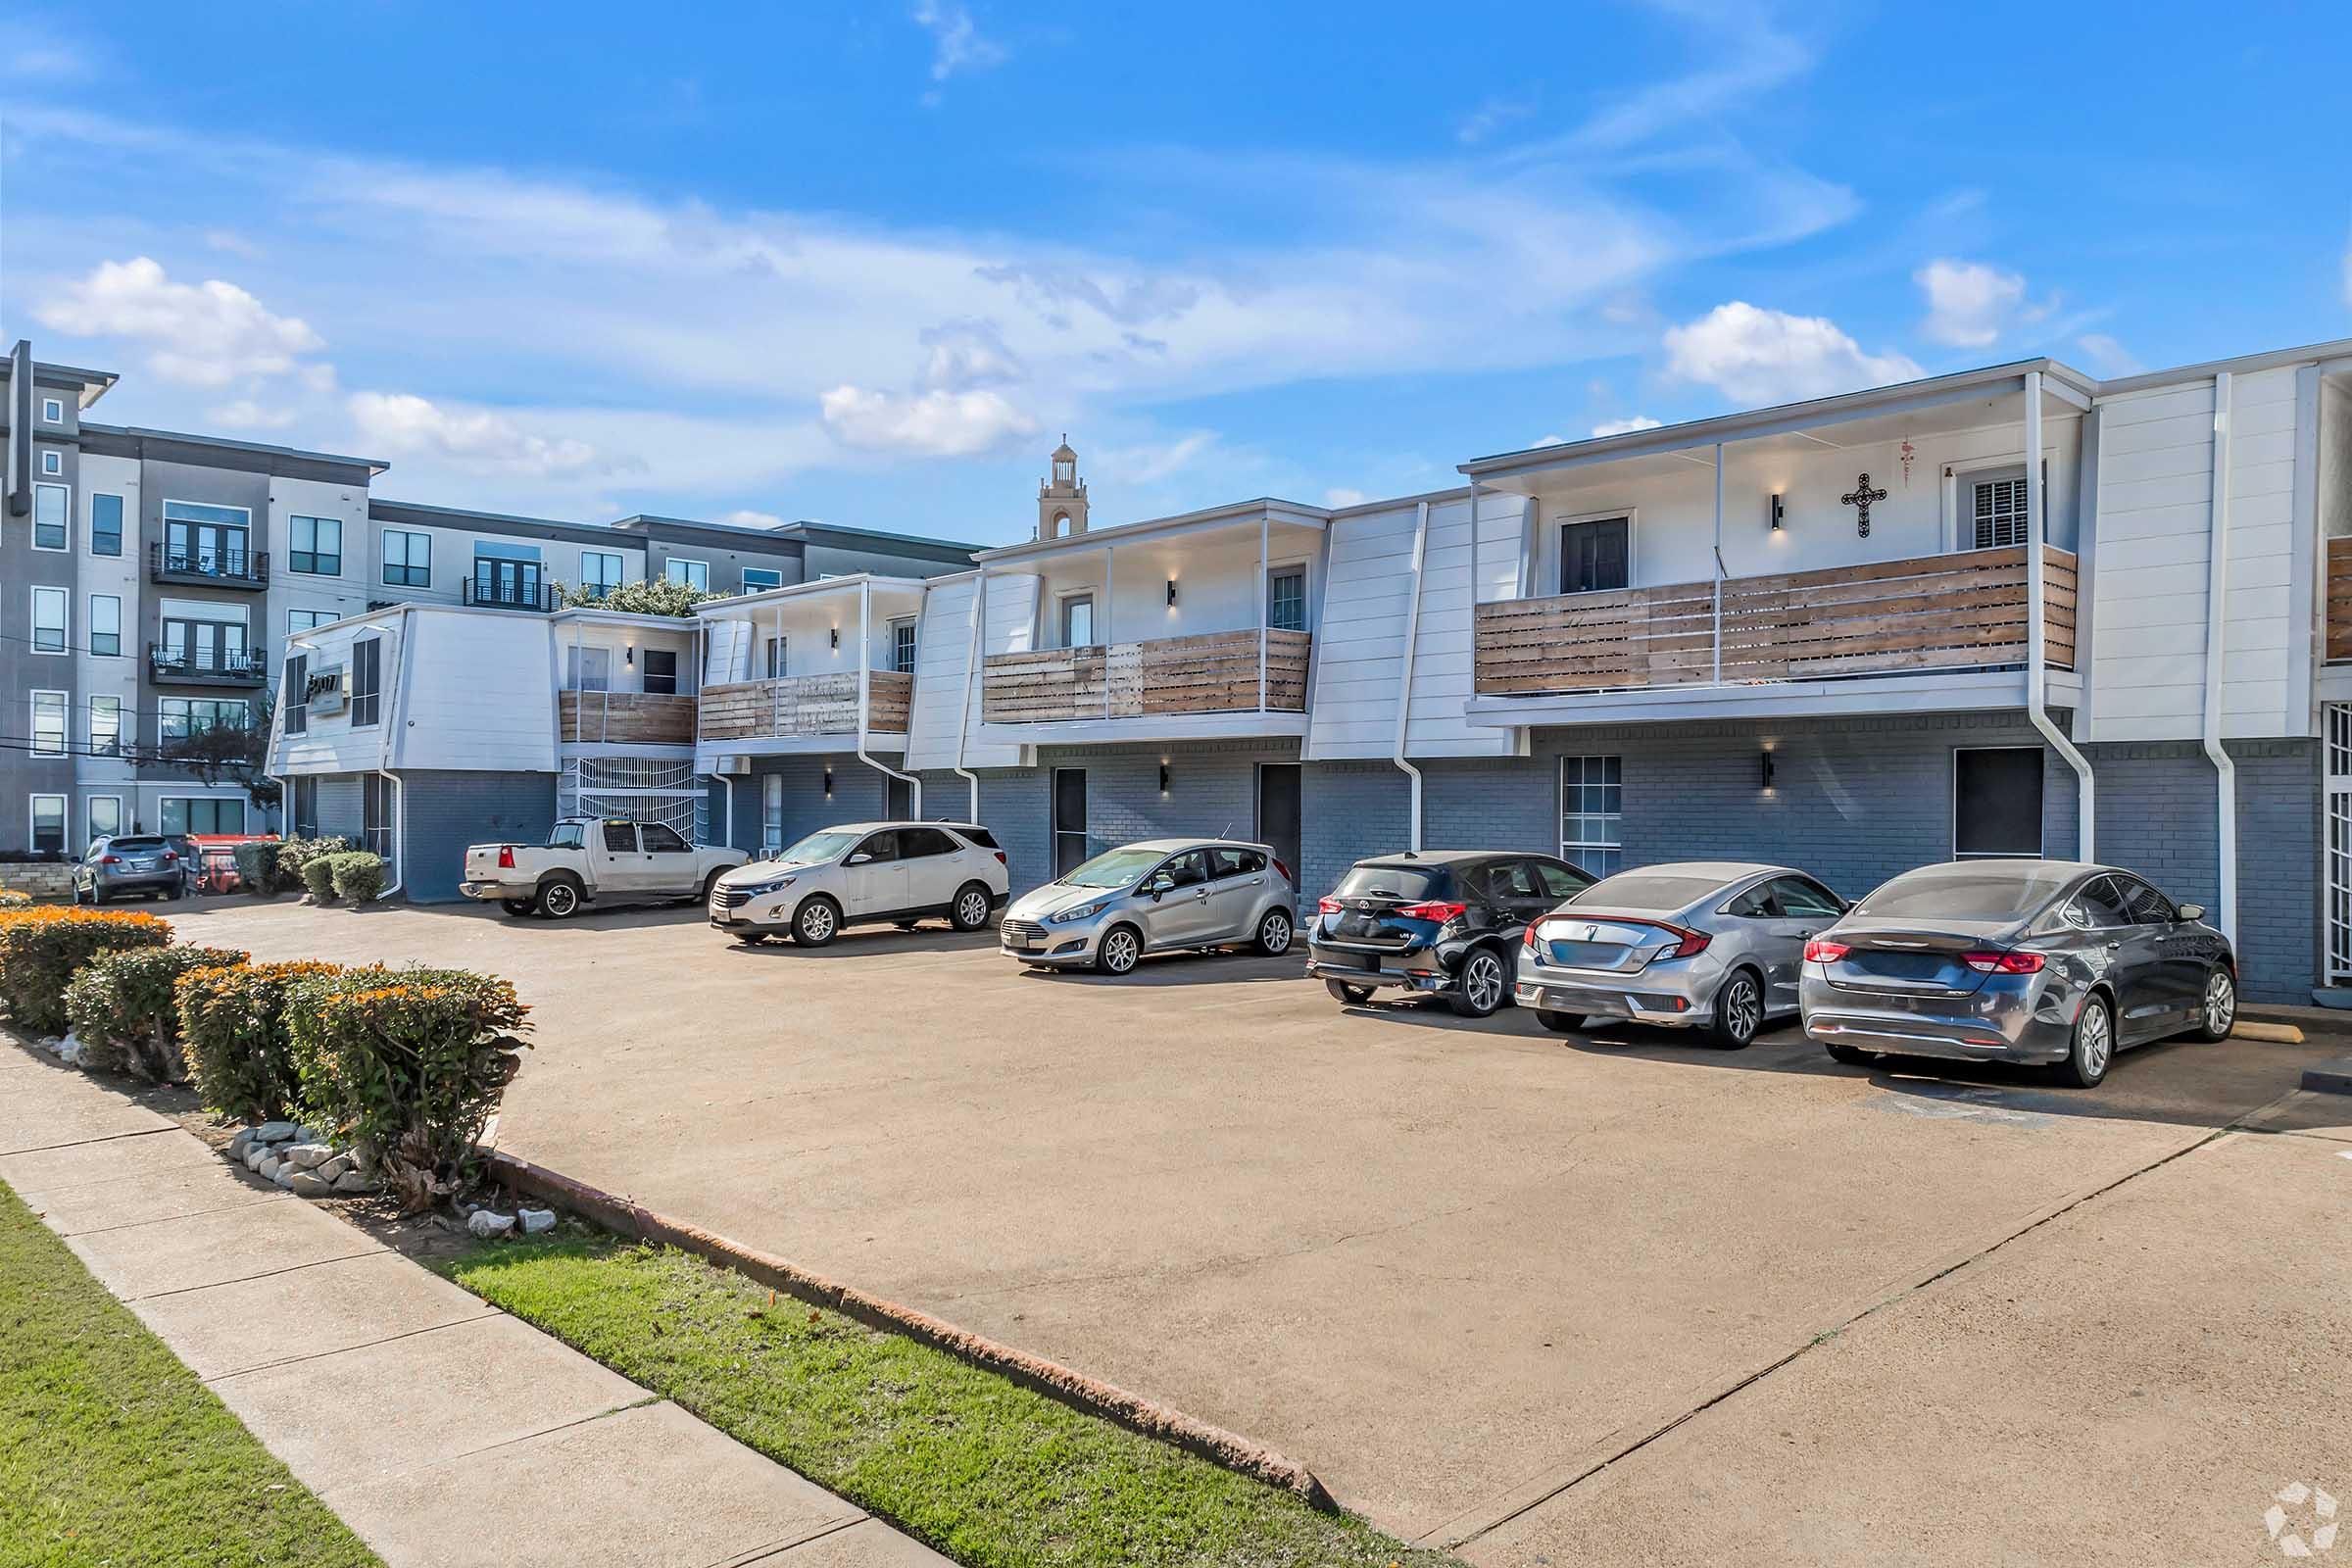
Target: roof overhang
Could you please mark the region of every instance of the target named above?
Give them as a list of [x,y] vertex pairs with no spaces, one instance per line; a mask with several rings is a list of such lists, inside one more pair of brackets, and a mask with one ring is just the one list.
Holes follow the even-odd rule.
[[761,590],[758,592],[703,601],[694,606],[698,615],[723,615],[735,612],[822,600],[843,595],[854,595],[867,586],[878,592],[921,594],[929,584],[926,579],[858,573]]

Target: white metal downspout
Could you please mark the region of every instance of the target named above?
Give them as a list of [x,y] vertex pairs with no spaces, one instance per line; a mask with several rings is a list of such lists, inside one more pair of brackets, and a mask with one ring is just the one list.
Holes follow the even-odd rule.
[[[1422,847],[1423,778],[1420,770],[1406,759],[1406,740],[1413,682],[1415,646],[1430,506],[1425,500],[1417,505],[1416,532],[1411,561],[1412,586],[1402,648],[1402,674],[1397,698],[1398,710],[1392,760],[1410,779],[1409,850],[1417,854]],[[1477,497],[1474,488],[1470,502],[1475,538]]]
[[980,783],[977,774],[964,766],[971,692],[979,673],[979,662],[984,642],[984,618],[986,612],[987,573],[983,566],[975,577],[967,648],[966,671],[959,702],[956,756],[952,770],[966,780],[968,785],[968,819],[976,824],[980,819]]
[[[2044,705],[2046,673],[2045,623],[2045,564],[2046,506],[2044,487],[2041,371],[2025,373],[2025,430],[2028,517],[2028,578],[2029,596],[2027,711],[2032,724],[2078,775],[2078,858],[2095,859],[2094,783],[2089,762],[2050,717]],[[2078,604],[2078,627],[2084,612]]]
[[871,579],[859,582],[858,723],[856,757],[862,762],[888,777],[907,782],[910,787],[910,816],[919,819],[922,815],[921,783],[919,778],[890,767],[868,753],[867,748],[870,709],[871,647],[870,642],[870,597]]
[[2236,940],[2238,874],[2235,768],[2223,744],[2223,688],[2226,660],[2226,616],[2230,511],[2230,466],[2232,440],[2233,379],[2230,371],[2216,374],[2214,392],[2211,510],[2202,736],[2202,745],[2217,773],[2218,880],[2219,928],[2233,945]]

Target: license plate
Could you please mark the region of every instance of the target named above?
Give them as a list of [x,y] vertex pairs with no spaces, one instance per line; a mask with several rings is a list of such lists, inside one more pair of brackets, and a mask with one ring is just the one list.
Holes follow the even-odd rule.
[[158,862],[152,859],[134,860],[129,862],[130,869],[135,872],[149,872],[156,869]]
[[1042,944],[1032,939],[1023,938],[1011,944],[1012,950],[1018,952],[1036,952]]

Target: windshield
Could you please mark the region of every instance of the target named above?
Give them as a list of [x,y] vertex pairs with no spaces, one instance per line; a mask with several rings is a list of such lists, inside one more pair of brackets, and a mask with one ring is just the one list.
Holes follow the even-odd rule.
[[834,859],[845,853],[861,839],[861,833],[837,830],[823,830],[809,835],[773,857],[777,863],[806,864]]
[[1678,910],[1705,898],[1727,884],[1720,877],[1665,875],[1639,871],[1605,878],[1572,897],[1568,905],[1662,911]]
[[1126,886],[1135,883],[1169,857],[1165,851],[1123,848],[1109,851],[1084,862],[1057,880],[1068,885],[1091,888],[1106,888]]
[[1853,911],[1856,915],[1886,918],[2007,919],[2021,917],[2044,906],[2071,881],[2077,872],[2071,866],[2038,865],[2024,867],[1982,868],[1938,867],[1894,878],[1864,899]]
[[1337,899],[1391,899],[1420,901],[1431,899],[1446,891],[1446,873],[1443,868],[1375,864],[1358,864],[1346,874],[1333,895]]

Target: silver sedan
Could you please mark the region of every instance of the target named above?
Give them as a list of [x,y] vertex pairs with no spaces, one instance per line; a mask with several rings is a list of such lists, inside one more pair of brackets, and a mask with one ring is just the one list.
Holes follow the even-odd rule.
[[1769,1018],[1796,1013],[1804,945],[1844,911],[1844,903],[1813,877],[1788,867],[1730,861],[1696,861],[1653,865],[1604,878],[1528,927],[1519,957],[1516,1000],[1553,1031],[1573,1032],[1591,1015],[1703,1030],[1718,1046],[1746,1047]]
[[1294,937],[1294,884],[1289,870],[1268,846],[1224,840],[1161,839],[1126,845],[1100,855],[1012,903],[1000,928],[1002,952],[1037,968],[1088,966],[1110,975],[1127,975],[1147,954],[1250,944],[1263,956],[1287,953]]

